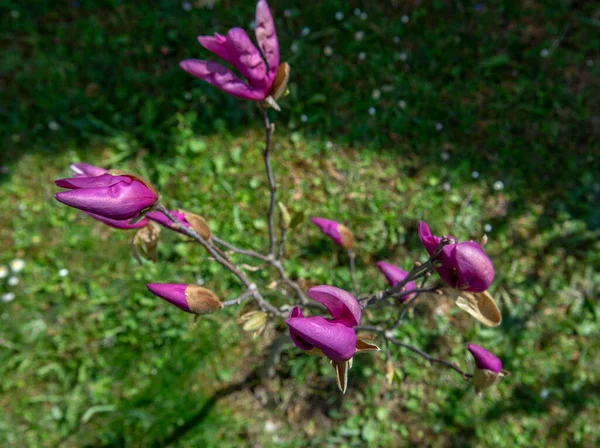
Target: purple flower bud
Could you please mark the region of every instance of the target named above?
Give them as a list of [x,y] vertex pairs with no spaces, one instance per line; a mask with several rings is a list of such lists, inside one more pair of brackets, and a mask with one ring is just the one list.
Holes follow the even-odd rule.
[[[441,278],[449,285],[457,289],[472,292],[482,292],[488,289],[493,281],[495,274],[493,264],[481,246],[477,243],[471,241],[467,242],[458,242],[452,237],[448,237],[454,242],[443,247],[437,259],[441,264],[437,271]],[[431,257],[442,240],[441,237],[432,235],[428,226],[424,221],[420,221],[418,231],[420,240]]]
[[334,221],[318,217],[312,217],[311,220],[314,224],[318,226],[324,234],[332,239],[338,245],[346,249],[351,249],[353,245],[354,237],[351,231],[344,225]]
[[183,227],[192,229],[201,235],[203,238],[208,240],[211,236],[211,232],[203,218],[197,215],[181,210],[171,210],[170,213],[177,219],[178,223],[174,223],[165,215],[161,212],[151,212],[146,214],[146,217],[168,228],[182,233],[181,228]]
[[232,71],[218,63],[192,59],[182,61],[179,66],[189,73],[236,97],[257,101],[265,101],[273,93],[274,83],[279,66],[279,47],[273,19],[266,0],[259,0],[256,9],[256,38],[262,53],[254,45],[244,30],[237,28],[230,29],[225,36],[216,33],[212,36],[199,36],[198,40],[202,46],[227,62],[233,65],[242,76],[247,79],[248,84],[239,79]]
[[300,309],[296,306],[291,312],[290,317],[286,320],[292,340],[297,347],[306,351],[316,348],[333,361],[345,361],[351,359],[356,350],[357,340],[353,327],[359,325],[362,313],[359,303],[351,294],[339,288],[325,285],[311,287],[307,292],[307,296],[323,304],[328,310],[332,318],[328,320],[320,316],[304,317]]
[[125,220],[133,218],[154,205],[158,198],[157,194],[149,184],[141,179],[130,175],[119,175],[103,174],[98,176],[90,177],[79,176],[68,179],[62,179],[55,181],[56,185],[71,190],[55,194],[54,197],[60,202],[88,213],[115,220]]
[[109,226],[117,229],[124,230],[135,229],[144,227],[148,224],[149,220],[145,218],[138,221],[133,224],[130,224],[130,220],[117,220],[111,219],[90,213],[85,212],[87,215]]
[[75,173],[75,177],[85,176],[86,177],[92,177],[101,175],[107,173],[107,170],[103,168],[94,166],[86,163],[76,163],[70,165],[71,170]]
[[468,344],[467,348],[472,355],[474,359],[477,369],[488,370],[498,374],[502,371],[502,362],[498,358],[481,347],[477,345],[473,344]]
[[[392,288],[405,279],[408,274],[408,272],[396,266],[383,261],[377,262],[377,266],[386,278]],[[402,289],[402,291],[408,291],[416,288],[416,285],[414,281],[409,281]],[[414,297],[415,294],[411,294],[400,298],[403,302],[407,301]]]
[[192,284],[151,283],[146,285],[150,292],[176,306],[186,312],[196,314],[204,314],[212,312],[224,306],[213,292],[200,286]]

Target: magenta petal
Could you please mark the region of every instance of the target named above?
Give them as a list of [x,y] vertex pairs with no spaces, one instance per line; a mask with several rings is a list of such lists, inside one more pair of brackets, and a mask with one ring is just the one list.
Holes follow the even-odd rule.
[[187,303],[186,294],[187,284],[152,283],[146,285],[149,291],[155,295],[171,303],[186,312],[191,312]]
[[243,29],[239,28],[233,28],[228,31],[226,38],[230,57],[232,62],[236,68],[250,83],[253,87],[264,92],[270,87],[266,78],[267,74],[267,68],[262,58],[260,53]]
[[334,221],[323,218],[317,217],[312,217],[311,221],[320,228],[323,233],[333,239],[337,244],[341,246],[342,244],[341,236],[339,232],[338,227],[339,223]]
[[336,287],[325,285],[311,287],[306,293],[308,297],[323,304],[328,310],[335,321],[350,327],[356,326],[360,324],[362,312],[359,303],[353,295],[342,289]]
[[[170,229],[175,227],[175,224],[165,215],[161,212],[156,211],[154,212],[150,212],[146,214],[146,217]],[[186,219],[184,214],[179,212],[180,211],[172,210],[170,212],[178,221],[182,226],[189,228],[190,226]]]
[[[381,261],[377,262],[377,266],[386,278],[390,286],[393,287],[405,279],[408,274],[408,272],[394,265]],[[414,281],[409,281],[404,287],[401,291],[408,291],[416,288],[416,285]],[[403,302],[409,300],[414,297],[414,293],[401,298]]]
[[473,344],[468,344],[467,348],[473,356],[477,368],[480,369],[490,370],[491,371],[498,374],[502,371],[502,362],[495,356],[481,347],[477,345]]
[[[309,350],[313,348],[313,345],[309,343],[302,338],[301,334],[297,333],[295,329],[289,326],[290,336],[293,343],[299,348],[303,350]],[[294,307],[290,313],[290,319],[295,318],[302,318],[304,317],[299,307]]]
[[226,61],[233,64],[233,59],[230,53],[227,43],[227,39],[223,36],[216,33],[214,37],[210,36],[198,36],[198,40],[201,45],[205,48]]
[[460,289],[473,292],[482,292],[488,289],[494,279],[495,274],[493,264],[488,256],[478,243],[472,242],[462,242],[457,245],[454,256],[456,267],[457,288]]
[[126,230],[140,228],[145,226],[148,224],[149,220],[145,218],[142,219],[133,224],[129,224],[130,220],[119,220],[111,219],[101,216],[90,213],[83,212],[96,220],[101,222],[109,226],[117,229]]
[[209,83],[227,93],[237,97],[257,101],[262,101],[265,97],[265,92],[256,90],[246,84],[236,77],[234,73],[218,63],[206,61],[189,59],[180,62],[180,67],[187,72]]
[[70,165],[71,170],[75,173],[76,176],[99,176],[106,173],[108,171],[103,168],[94,166],[86,163],[75,163]]
[[130,183],[133,181],[130,177],[124,176],[115,176],[108,174],[104,174],[99,176],[87,177],[82,176],[78,177],[56,180],[55,184],[62,188],[77,189],[103,187],[109,187],[121,182]]
[[83,188],[57,193],[54,196],[58,201],[72,207],[111,219],[122,220],[133,218],[156,202],[157,196],[144,185],[136,180],[130,183],[120,182],[109,187],[99,188]]
[[434,253],[442,238],[437,236],[432,235],[427,223],[421,220],[418,226],[418,234],[421,241],[430,256]]
[[350,359],[354,355],[356,348],[356,335],[353,329],[341,323],[331,322],[319,316],[305,318],[301,317],[291,317],[286,320],[286,323],[295,333],[304,342],[322,350],[325,355],[330,359],[334,361],[344,361]]
[[255,23],[256,25],[255,32],[257,41],[268,65],[268,77],[270,82],[274,81],[279,65],[280,59],[279,48],[274,21],[266,0],[259,0],[256,7]]

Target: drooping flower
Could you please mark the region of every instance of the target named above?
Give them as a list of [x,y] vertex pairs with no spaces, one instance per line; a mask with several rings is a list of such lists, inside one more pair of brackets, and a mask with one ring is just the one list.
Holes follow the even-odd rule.
[[62,179],[55,181],[56,185],[70,190],[54,194],[55,199],[64,204],[101,217],[121,221],[136,217],[142,212],[149,209],[157,202],[158,196],[151,184],[136,176],[115,171],[111,174],[107,172],[97,176],[78,175],[72,178]]
[[161,212],[155,211],[146,214],[146,217],[170,229],[180,232],[182,227],[191,228],[199,234],[205,239],[209,239],[211,235],[210,229],[205,221],[201,216],[182,210],[171,210],[170,212],[173,217],[177,219],[178,223],[174,223],[165,215]]
[[475,362],[476,368],[473,376],[473,380],[476,391],[478,394],[483,390],[493,385],[503,376],[507,373],[502,368],[502,363],[500,359],[478,345],[468,343],[467,348],[473,357]]
[[256,7],[255,28],[256,39],[260,48],[262,55],[242,28],[231,28],[225,36],[217,33],[212,36],[198,36],[199,43],[205,48],[235,67],[240,74],[246,79],[247,83],[243,82],[230,70],[216,62],[202,60],[190,59],[180,62],[180,67],[189,73],[209,83],[223,91],[234,96],[251,100],[265,102],[278,109],[275,101],[285,90],[289,73],[289,66],[286,62],[280,65],[279,47],[274,22],[266,0],[259,0]]
[[354,239],[353,233],[344,225],[328,219],[317,217],[312,217],[311,222],[318,226],[324,234],[332,239],[337,244],[346,249],[351,249],[353,245]]
[[223,305],[216,295],[211,291],[198,285],[192,284],[151,283],[146,285],[150,292],[176,306],[186,312],[194,314],[207,314],[219,309],[223,308]]
[[306,293],[308,297],[323,304],[333,318],[329,319],[318,316],[305,317],[299,307],[293,307],[289,318],[285,321],[289,328],[291,339],[296,346],[310,354],[318,356],[325,356],[330,359],[336,371],[339,389],[345,392],[347,381],[347,373],[351,365],[351,361],[354,354],[360,351],[375,351],[380,349],[365,338],[357,338],[354,328],[360,324],[362,313],[359,303],[351,294],[344,290],[331,286],[321,285],[310,288]]
[[[457,242],[455,238],[448,236],[452,243],[443,247],[437,259],[441,264],[437,271],[441,278],[450,286],[460,290],[472,292],[482,292],[488,289],[493,281],[495,274],[493,264],[483,249],[478,243],[470,241],[466,242]],[[431,257],[443,238],[432,234],[428,226],[424,221],[420,221],[418,231],[420,240]]]
[[[377,262],[377,266],[382,273],[386,278],[391,287],[393,287],[404,280],[408,274],[408,272],[396,266],[389,263],[382,261]],[[416,285],[414,281],[409,281],[402,289],[402,291],[409,291],[415,289]],[[415,294],[409,294],[411,295],[406,295],[401,298],[403,302],[407,301],[413,298]]]

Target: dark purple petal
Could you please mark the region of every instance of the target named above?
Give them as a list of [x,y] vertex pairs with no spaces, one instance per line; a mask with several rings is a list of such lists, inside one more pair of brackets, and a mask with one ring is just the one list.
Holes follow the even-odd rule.
[[428,226],[424,221],[420,221],[418,227],[418,234],[421,241],[430,256],[434,253],[442,238],[437,236],[432,235],[430,230]]
[[[289,327],[290,335],[293,343],[299,348],[306,351],[312,349],[313,345],[309,343],[302,338],[301,334],[297,333],[292,327]],[[290,318],[302,318],[304,317],[299,307],[294,307],[290,313]]]
[[215,33],[214,37],[210,36],[198,36],[198,40],[201,45],[208,50],[212,52],[221,58],[228,62],[233,64],[233,59],[230,53],[226,37],[219,34]]
[[473,344],[468,344],[467,348],[473,356],[477,368],[482,369],[489,370],[495,373],[500,373],[502,370],[502,362],[498,358],[481,347],[477,345]]
[[270,86],[267,79],[267,67],[256,47],[242,28],[234,28],[228,31],[226,38],[231,61],[238,71],[249,81],[250,85],[261,91],[266,92]]
[[[57,193],[54,197],[60,202],[83,211],[102,216],[110,219],[121,220],[130,219],[137,216],[142,211],[152,206],[156,202],[157,198],[156,194],[140,182],[124,177],[129,181],[122,181],[108,187],[83,188]],[[83,178],[76,178],[82,180],[95,178]],[[121,176],[108,176],[118,178]]]
[[354,355],[356,348],[356,335],[353,329],[341,323],[331,322],[319,316],[305,318],[303,317],[291,317],[286,320],[286,323],[303,342],[304,346],[311,345],[322,350],[325,355],[330,359],[334,361],[344,361],[350,359]]
[[129,224],[130,220],[117,220],[111,219],[90,213],[83,212],[96,220],[101,222],[109,226],[117,229],[126,230],[140,228],[145,226],[148,224],[149,220],[145,218],[142,219],[133,224]]
[[232,71],[217,63],[206,61],[189,59],[180,62],[180,67],[187,72],[209,83],[223,91],[231,95],[241,98],[257,101],[261,101],[265,99],[266,95],[265,91],[255,89],[241,81]]
[[149,291],[155,295],[169,302],[184,311],[191,312],[186,299],[186,290],[188,286],[187,284],[152,283],[146,285]]
[[103,187],[109,187],[117,184],[123,182],[128,184],[134,181],[132,178],[125,176],[115,176],[108,174],[104,174],[99,176],[87,177],[82,176],[78,177],[55,180],[55,184],[61,188],[76,189]]
[[480,245],[474,242],[462,242],[457,245],[454,255],[456,272],[456,283],[455,288],[472,292],[482,292],[488,289],[494,279],[495,273],[493,263]]
[[360,305],[354,296],[346,291],[336,287],[325,285],[319,285],[311,288],[307,291],[306,295],[310,298],[323,304],[328,310],[335,321],[350,327],[356,326],[360,324],[362,312]]
[[75,177],[84,176],[92,177],[93,176],[99,176],[106,173],[108,171],[103,168],[94,166],[86,163],[76,163],[70,165],[71,170],[75,173]]
[[268,77],[270,82],[274,81],[280,62],[279,47],[273,18],[266,0],[259,0],[256,7],[255,23],[256,25],[255,32],[258,44],[268,64]]
[[[377,262],[377,266],[386,278],[390,286],[393,287],[405,279],[408,274],[408,272],[396,266],[383,261]],[[401,291],[408,291],[416,288],[416,285],[414,281],[409,281],[404,287]],[[411,299],[415,294],[410,294],[412,295],[403,296],[401,301],[406,301]]]
[[337,244],[341,246],[342,244],[341,236],[338,227],[339,223],[334,221],[323,218],[317,217],[312,217],[311,222],[318,226],[324,234],[334,240]]

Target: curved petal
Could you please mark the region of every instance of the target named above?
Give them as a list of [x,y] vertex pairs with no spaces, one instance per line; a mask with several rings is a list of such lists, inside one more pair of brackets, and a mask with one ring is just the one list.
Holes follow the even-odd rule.
[[360,305],[354,296],[346,291],[336,287],[325,285],[311,287],[306,293],[308,297],[323,304],[328,310],[335,321],[350,327],[356,326],[360,324],[362,312]]
[[437,267],[436,270],[439,276],[449,285],[453,287],[457,287],[457,278],[456,261],[455,256],[457,244],[450,244],[443,247],[437,259],[441,264],[441,266]]
[[70,165],[71,170],[75,173],[76,177],[79,176],[99,176],[106,173],[108,171],[103,168],[94,166],[86,163],[75,163]]
[[186,312],[191,312],[186,299],[186,290],[188,286],[187,284],[152,283],[151,283],[146,285],[151,293],[167,301]]
[[124,220],[132,218],[136,216],[142,211],[153,205],[157,201],[157,196],[144,185],[138,181],[133,181],[129,184],[123,181],[109,187],[99,188],[86,188],[66,191],[55,194],[54,197],[60,202],[64,204],[81,210],[108,218],[119,220]]
[[334,240],[338,245],[342,246],[342,241],[340,233],[338,229],[338,222],[318,217],[312,217],[311,222],[318,226],[324,234]]
[[[177,224],[173,223],[168,217],[161,212],[157,211],[146,213],[146,217],[158,223],[167,228],[177,230]],[[190,226],[186,219],[184,214],[180,212],[175,210],[171,210],[170,213],[178,220],[181,225],[189,228]]]
[[91,213],[83,212],[94,219],[114,228],[124,230],[135,229],[143,227],[147,225],[149,221],[148,219],[144,218],[138,221],[133,224],[129,224],[130,220],[119,220],[111,219]]
[[[386,278],[392,288],[405,279],[408,274],[408,272],[394,265],[382,261],[377,262],[377,266],[382,273]],[[416,283],[413,281],[409,281],[402,289],[402,291],[408,291],[416,288]],[[406,301],[411,299],[415,294],[411,294],[412,295],[403,296],[401,301]]]
[[180,62],[180,67],[187,72],[209,83],[227,93],[237,97],[257,101],[262,101],[266,97],[265,92],[257,90],[246,84],[236,77],[234,73],[220,64],[213,62],[198,60],[191,60],[185,60]]
[[[308,342],[303,339],[301,334],[297,333],[295,329],[290,326],[289,329],[291,338],[293,343],[299,348],[305,351],[311,350],[314,346]],[[299,307],[294,307],[290,313],[290,319],[297,318],[302,318],[304,317]]]
[[421,220],[418,226],[418,234],[421,241],[430,256],[434,253],[442,238],[437,236],[432,235],[427,223]]
[[494,279],[495,273],[492,261],[478,243],[472,242],[462,242],[457,245],[454,256],[456,265],[457,288],[472,292],[482,292],[488,289]]
[[198,36],[198,40],[201,45],[206,49],[210,51],[219,57],[228,62],[233,64],[233,60],[230,53],[227,43],[226,37],[219,34],[215,32],[214,37],[210,36]]
[[502,370],[502,364],[501,360],[492,354],[481,347],[477,345],[473,344],[468,344],[467,348],[473,357],[477,368],[482,369],[489,370],[495,373],[500,373]]
[[99,176],[87,177],[82,176],[78,177],[55,180],[55,184],[61,188],[76,189],[109,187],[121,182],[130,183],[133,181],[130,177],[124,176],[115,176],[108,174],[104,174]]
[[353,329],[341,323],[331,322],[319,316],[305,318],[301,317],[291,317],[286,320],[286,324],[294,331],[297,336],[307,343],[322,350],[325,355],[330,359],[334,361],[344,361],[352,358],[356,349],[356,335]]
[[259,0],[256,7],[255,23],[256,25],[255,32],[257,41],[268,65],[268,77],[270,81],[274,80],[278,70],[280,58],[278,41],[274,21],[266,0]]
[[239,72],[247,79],[252,86],[265,92],[270,86],[267,79],[267,67],[261,56],[259,51],[243,29],[239,28],[231,28],[226,35],[227,40],[227,44],[231,61]]

